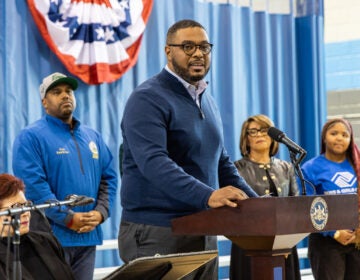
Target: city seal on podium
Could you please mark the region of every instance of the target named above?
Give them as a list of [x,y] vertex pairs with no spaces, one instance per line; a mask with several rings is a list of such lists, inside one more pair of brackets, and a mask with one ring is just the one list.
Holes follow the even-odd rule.
[[310,210],[310,215],[312,224],[316,230],[323,230],[327,223],[328,219],[328,209],[326,201],[321,197],[316,197],[312,202]]

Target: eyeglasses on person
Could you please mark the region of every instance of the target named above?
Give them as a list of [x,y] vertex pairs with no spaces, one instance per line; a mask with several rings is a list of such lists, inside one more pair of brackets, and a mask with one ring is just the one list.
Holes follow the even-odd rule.
[[2,207],[0,207],[0,209],[11,209],[25,207],[29,207],[33,206],[33,202],[29,200],[27,201],[23,202],[25,203],[20,203],[18,202],[8,206]]
[[208,54],[211,52],[213,45],[214,44],[208,43],[197,44],[191,43],[186,43],[182,44],[168,44],[168,46],[179,47],[183,50],[185,54],[189,55],[189,56],[194,54],[198,48],[199,48],[202,53],[204,54]]
[[254,128],[248,129],[247,130],[247,134],[252,137],[254,137],[258,135],[259,132],[261,136],[262,135],[267,135],[269,128],[267,127],[263,127],[259,129]]

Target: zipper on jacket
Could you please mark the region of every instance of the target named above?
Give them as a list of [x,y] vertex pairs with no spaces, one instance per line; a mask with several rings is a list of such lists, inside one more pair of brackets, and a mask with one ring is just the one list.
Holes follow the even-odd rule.
[[201,119],[205,119],[205,115],[202,109],[201,108],[201,96],[199,100],[199,105],[197,104],[195,99],[189,94],[188,95],[187,93],[186,98],[190,98],[197,109],[199,110],[200,114],[199,114]]
[[[199,106],[197,106],[197,104],[195,105],[199,108],[200,114],[201,119],[205,119],[205,115],[202,109],[202,105],[201,107],[202,101],[202,97],[204,93],[202,93],[201,95],[200,93],[199,100]],[[194,102],[196,103],[196,101]]]
[[205,119],[205,115],[202,109],[199,107],[200,115],[201,118],[204,119]]
[[84,172],[82,160],[80,149],[77,141],[74,135],[74,132],[72,128],[70,131],[71,135],[76,147],[79,159],[80,164],[80,168],[83,175],[84,173]]

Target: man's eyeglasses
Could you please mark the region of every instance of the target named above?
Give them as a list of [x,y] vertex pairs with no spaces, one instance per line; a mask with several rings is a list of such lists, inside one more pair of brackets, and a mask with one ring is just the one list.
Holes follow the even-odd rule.
[[29,201],[27,201],[23,203],[15,203],[11,205],[4,207],[0,207],[0,209],[11,209],[25,207],[29,207],[33,206],[33,202],[28,200]]
[[257,129],[255,128],[247,129],[247,133],[249,136],[254,137],[258,135],[259,132],[261,136],[262,135],[267,135],[269,128],[268,128],[262,127],[264,128]]
[[208,43],[199,44],[189,43],[185,43],[183,44],[168,44],[168,46],[179,47],[183,50],[185,54],[189,55],[189,56],[194,54],[196,51],[198,47],[203,54],[208,54],[211,52],[213,45],[214,44]]

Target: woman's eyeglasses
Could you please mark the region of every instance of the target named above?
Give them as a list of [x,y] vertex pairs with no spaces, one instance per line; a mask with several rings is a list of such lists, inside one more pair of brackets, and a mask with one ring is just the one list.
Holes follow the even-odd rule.
[[262,135],[267,135],[269,128],[268,128],[262,127],[264,128],[257,129],[255,128],[247,129],[247,133],[249,136],[254,137],[258,135],[259,132],[261,136]]
[[28,200],[29,201],[23,202],[25,203],[20,203],[18,202],[8,206],[2,207],[0,207],[0,209],[11,209],[25,207],[29,207],[33,206],[33,202]]

